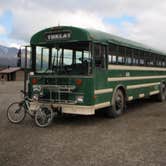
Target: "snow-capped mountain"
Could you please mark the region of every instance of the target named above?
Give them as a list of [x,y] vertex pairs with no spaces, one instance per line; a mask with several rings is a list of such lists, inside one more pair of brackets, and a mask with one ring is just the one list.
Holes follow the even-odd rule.
[[0,66],[17,66],[17,55],[18,49],[13,47],[8,47],[0,45]]

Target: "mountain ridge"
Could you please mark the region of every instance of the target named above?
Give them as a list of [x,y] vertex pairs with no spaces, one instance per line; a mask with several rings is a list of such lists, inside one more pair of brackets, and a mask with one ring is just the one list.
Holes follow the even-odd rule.
[[17,55],[18,49],[14,47],[9,47],[1,45],[0,46],[0,67],[3,66],[1,67],[9,66],[16,67],[17,65]]

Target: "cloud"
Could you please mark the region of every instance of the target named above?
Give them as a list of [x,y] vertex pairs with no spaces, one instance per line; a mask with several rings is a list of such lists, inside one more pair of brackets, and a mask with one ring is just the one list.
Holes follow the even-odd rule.
[[0,35],[5,35],[6,33],[6,31],[5,26],[4,28],[1,24],[0,26]]
[[102,20],[101,18],[96,16],[92,13],[86,13],[81,11],[67,12],[63,12],[55,13],[52,11],[47,11],[47,14],[45,14],[45,12],[41,13],[41,11],[30,11],[24,12],[20,10],[16,12],[15,13],[14,19],[13,32],[11,33],[11,37],[18,39],[26,40],[26,41],[36,32],[42,29],[52,26],[63,25],[67,25],[83,27],[95,28],[99,29],[104,30],[106,29],[102,22]]
[[[101,0],[103,1],[94,0],[88,1],[90,0],[69,0],[71,1],[63,0],[60,1],[56,0],[42,0],[44,1],[36,0],[27,0],[29,1],[21,0],[12,0],[8,1],[1,1],[0,11],[9,10],[12,12],[13,18],[13,29],[8,37],[16,42],[16,41],[29,42],[31,35],[40,30],[50,26],[63,25],[68,25],[94,28],[115,34],[153,46],[162,49],[166,50],[165,45],[165,41],[166,35],[165,31],[166,27],[166,18],[165,20],[166,12],[166,1],[162,0],[155,1],[147,0],[145,1],[141,0],[137,1],[129,0]],[[105,18],[110,18],[114,20],[119,20],[118,24],[114,22],[105,22]],[[130,19],[134,17],[134,21]]]

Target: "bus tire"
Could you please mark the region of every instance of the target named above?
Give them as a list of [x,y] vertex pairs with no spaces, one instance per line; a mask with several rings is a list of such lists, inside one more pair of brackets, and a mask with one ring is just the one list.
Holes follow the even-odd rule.
[[107,113],[108,117],[116,118],[118,117],[124,112],[125,108],[125,96],[121,89],[117,89],[113,95],[112,102],[112,107],[110,108],[109,109]]
[[162,82],[160,85],[160,90],[159,88],[160,92],[157,96],[157,100],[160,102],[162,102],[166,100],[166,84]]

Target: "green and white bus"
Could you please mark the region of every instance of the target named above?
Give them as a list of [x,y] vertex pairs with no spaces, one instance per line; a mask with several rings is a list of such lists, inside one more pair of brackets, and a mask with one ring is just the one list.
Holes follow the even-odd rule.
[[155,96],[158,100],[162,101],[166,100],[166,53],[149,47],[139,43],[135,42],[116,36],[96,30],[86,29],[68,26],[59,26],[45,29],[33,35],[30,42],[31,52],[31,71],[28,78],[28,96],[33,99],[35,104],[42,105],[60,113],[70,114],[91,115],[95,114],[95,111],[99,109],[107,108],[107,114],[111,117],[117,117],[121,115],[126,108],[126,102],[145,97]]

